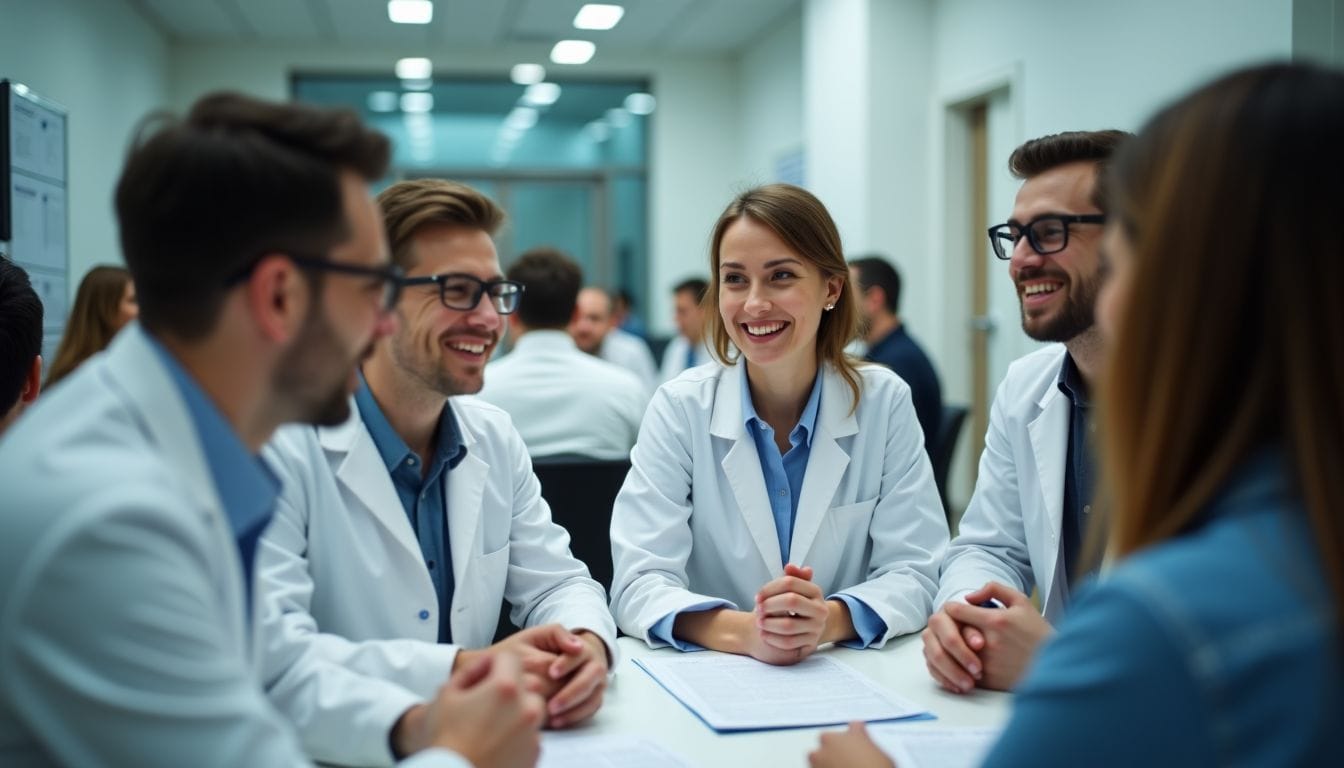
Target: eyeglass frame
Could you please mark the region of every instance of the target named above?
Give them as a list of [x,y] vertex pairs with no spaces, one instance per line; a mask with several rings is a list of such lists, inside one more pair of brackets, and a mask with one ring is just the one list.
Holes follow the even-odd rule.
[[[448,309],[466,312],[474,310],[485,295],[490,294],[492,299],[492,306],[499,315],[508,315],[516,312],[526,287],[523,283],[503,278],[484,280],[467,273],[450,272],[418,277],[402,277],[401,282],[403,287],[423,285],[437,285],[441,305]],[[451,279],[464,279],[475,283],[475,289],[468,306],[454,306],[449,304],[445,294],[445,281]],[[496,286],[513,286],[517,291],[499,296],[492,293]],[[502,308],[499,302],[506,297],[514,297],[513,307],[506,309]]]
[[405,279],[405,273],[399,266],[392,264],[380,267],[366,266],[334,261],[324,257],[276,250],[263,254],[229,277],[226,281],[225,286],[232,286],[248,278],[264,257],[273,253],[284,257],[300,268],[323,272],[330,272],[367,277],[379,280],[383,285],[384,294],[380,306],[382,312],[391,312],[399,302]]
[[[1006,261],[1011,259],[1013,250],[1021,239],[1025,237],[1033,251],[1039,255],[1048,255],[1060,252],[1067,248],[1069,240],[1070,226],[1074,224],[1104,224],[1108,217],[1104,214],[1057,214],[1051,213],[1038,216],[1023,224],[1015,224],[1011,221],[991,226],[987,230],[993,252],[998,259]],[[1046,249],[1037,240],[1034,230],[1035,224],[1054,219],[1062,224],[1062,242],[1059,247]],[[1020,233],[1017,238],[996,237],[996,232],[1011,227],[1017,227]],[[1012,247],[1005,251],[1001,240],[1012,240]]]

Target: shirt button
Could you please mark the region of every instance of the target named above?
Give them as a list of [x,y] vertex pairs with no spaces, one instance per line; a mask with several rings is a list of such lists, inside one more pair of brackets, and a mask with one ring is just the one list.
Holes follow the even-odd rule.
[[787,489],[779,489],[777,493],[781,497],[783,497],[787,495]]
[[1089,505],[1085,505],[1082,510],[1084,514],[1090,514],[1091,510],[1091,506]]
[[416,462],[414,458],[411,457],[407,458],[406,463],[409,466],[414,466]]
[[421,620],[428,620],[430,616],[430,611],[422,609],[418,615]]

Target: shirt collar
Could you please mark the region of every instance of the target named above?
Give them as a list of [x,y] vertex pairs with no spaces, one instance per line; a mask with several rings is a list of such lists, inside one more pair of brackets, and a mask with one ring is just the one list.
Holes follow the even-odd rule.
[[165,347],[150,335],[146,334],[151,346],[158,354],[181,394],[196,432],[218,496],[236,534],[265,524],[272,514],[281,486],[279,479],[266,463],[247,449],[232,426],[193,378]]
[[[804,443],[810,448],[819,406],[822,383],[822,377],[819,371],[816,376],[808,399],[798,423],[790,433],[790,442],[794,445]],[[744,424],[750,429],[754,423],[763,426],[769,426],[759,418],[751,398],[747,371],[744,363],[741,378],[741,399]]]
[[[400,435],[390,424],[378,404],[361,372],[355,398],[360,417],[368,429],[378,451],[390,473],[404,465],[413,454]],[[455,468],[466,455],[467,450],[451,408],[445,400],[440,419],[437,443],[432,463],[446,461],[449,469]]]
[[1071,355],[1067,351],[1058,378],[1058,386],[1061,392],[1068,396],[1075,407],[1090,408],[1090,400],[1088,388]]

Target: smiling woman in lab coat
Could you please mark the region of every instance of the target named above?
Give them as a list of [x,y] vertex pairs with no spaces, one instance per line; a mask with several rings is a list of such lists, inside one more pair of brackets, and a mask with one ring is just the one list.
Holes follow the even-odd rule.
[[857,331],[857,312],[837,229],[823,205],[805,189],[777,183],[740,194],[719,217],[711,241],[711,283],[705,297],[709,337],[721,362],[688,370],[659,389],[649,407],[631,456],[632,468],[614,506],[611,533],[615,573],[611,605],[620,628],[656,647],[669,644],[684,650],[706,648],[748,655],[773,664],[793,664],[830,642],[879,647],[890,637],[919,630],[927,622],[948,532],[907,385],[885,367],[861,365],[843,353]]

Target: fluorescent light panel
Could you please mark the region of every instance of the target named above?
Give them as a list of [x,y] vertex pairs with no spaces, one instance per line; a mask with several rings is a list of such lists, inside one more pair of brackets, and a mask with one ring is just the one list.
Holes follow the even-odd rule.
[[540,82],[528,86],[521,99],[524,103],[531,106],[549,106],[557,101],[561,93],[561,88],[558,84],[547,82]]
[[376,91],[369,94],[367,102],[369,110],[376,112],[389,112],[396,111],[398,107],[398,95],[390,91]]
[[394,23],[405,24],[427,24],[431,22],[433,15],[433,5],[431,0],[389,0],[387,7],[389,19]]
[[400,105],[403,112],[414,113],[422,113],[432,111],[434,104],[434,98],[432,94],[427,92],[409,92],[401,94]]
[[529,129],[535,125],[538,118],[538,114],[537,110],[529,107],[515,107],[505,119],[505,125],[511,128],[524,130]]
[[535,63],[520,63],[511,68],[511,79],[515,84],[522,85],[530,85],[542,82],[545,78],[545,70],[543,66]]
[[432,77],[432,64],[429,58],[404,58],[397,61],[395,68],[395,75],[402,80],[424,80]]
[[624,106],[627,111],[635,115],[648,115],[653,112],[656,106],[656,100],[651,94],[639,92],[628,95],[624,101]]
[[573,24],[576,28],[590,30],[607,30],[613,28],[623,16],[625,10],[622,6],[610,4],[586,4],[579,11],[574,19]]
[[557,64],[580,65],[587,63],[594,56],[596,45],[590,41],[580,40],[561,40],[555,44],[550,55],[552,61]]

